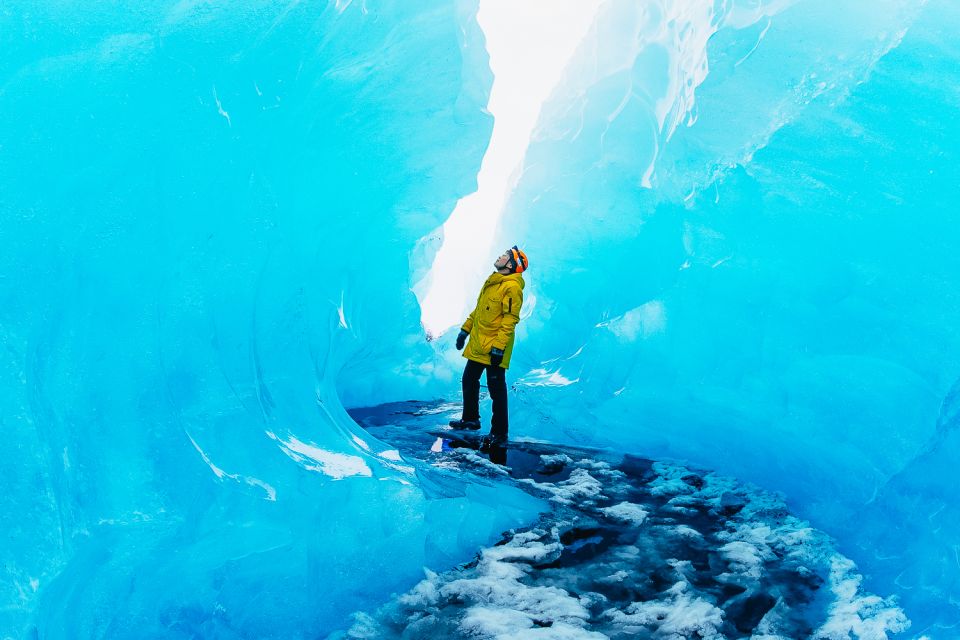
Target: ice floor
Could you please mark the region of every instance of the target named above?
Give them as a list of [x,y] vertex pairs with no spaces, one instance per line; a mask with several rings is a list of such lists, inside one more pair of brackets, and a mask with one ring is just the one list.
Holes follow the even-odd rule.
[[865,593],[856,565],[835,550],[830,538],[789,513],[782,498],[716,474],[624,454],[521,440],[483,455],[477,450],[478,435],[455,432],[445,426],[457,407],[407,402],[354,411],[352,416],[373,435],[398,447],[404,457],[417,459],[450,474],[468,474],[480,482],[517,486],[548,501],[552,508],[527,528],[508,531],[496,546],[478,550],[475,560],[442,573],[427,572],[422,582],[373,611],[355,613],[352,628],[332,634],[329,639],[394,638],[599,639],[603,638],[700,639],[746,638],[761,639],[880,639],[907,629],[910,624],[894,598]]

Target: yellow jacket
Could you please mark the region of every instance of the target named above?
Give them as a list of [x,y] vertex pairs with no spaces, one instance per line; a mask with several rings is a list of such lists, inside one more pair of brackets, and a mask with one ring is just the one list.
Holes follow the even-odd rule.
[[519,315],[523,300],[524,279],[517,273],[506,275],[495,272],[487,278],[482,288],[475,308],[461,327],[469,336],[469,341],[463,352],[464,357],[476,362],[490,365],[490,348],[498,348],[505,351],[501,367],[508,368],[513,348],[515,327],[520,319]]

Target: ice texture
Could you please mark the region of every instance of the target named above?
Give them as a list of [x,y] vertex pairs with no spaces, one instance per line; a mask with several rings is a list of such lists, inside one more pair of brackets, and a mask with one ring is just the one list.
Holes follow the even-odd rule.
[[[794,3],[710,3],[710,20],[690,17],[698,3],[607,3],[544,110],[501,226],[501,245],[522,240],[532,263],[525,292],[537,309],[521,326],[513,363],[517,392],[514,417],[531,437],[618,447],[696,462],[785,493],[799,514],[836,536],[878,591],[898,593],[918,635],[952,637],[959,622],[960,485],[947,468],[958,456],[955,386],[960,376],[960,302],[956,294],[960,160],[958,108],[960,6],[950,2],[834,2],[808,0]],[[716,30],[701,49],[697,29]],[[728,10],[745,17],[733,26]]]
[[419,336],[418,307],[408,285],[411,247],[444,219],[458,198],[471,191],[492,124],[484,109],[491,79],[473,2],[283,2],[279,1],[13,2],[0,8],[0,386],[2,432],[0,518],[0,638],[301,638],[335,627],[363,603],[409,586],[426,567],[445,570],[509,528],[535,517],[539,502],[517,491],[512,498],[454,479],[439,482],[357,428],[341,404],[390,380],[389,392],[416,395],[433,351]]
[[[412,284],[423,280],[440,239],[433,232],[471,191],[493,127],[486,106],[492,82],[474,0],[249,0],[150,0],[140,3],[8,0],[0,9],[0,421],[2,428],[0,519],[0,638],[315,638],[419,579],[423,567],[442,572],[550,505],[603,501],[610,471],[577,461],[577,475],[540,488],[545,501],[412,462],[358,428],[343,407],[457,396],[459,359],[448,334],[426,343]],[[954,472],[960,453],[960,333],[958,187],[960,183],[960,6],[952,0],[605,1],[545,105],[504,209],[497,242],[523,245],[532,262],[511,373],[512,435],[599,445],[690,461],[785,493],[793,511],[831,535],[862,572],[866,593],[897,594],[896,602],[860,596],[859,581],[839,562],[831,588],[841,603],[822,637],[870,637],[900,627],[901,605],[917,637],[950,638],[960,623],[960,490]],[[747,578],[770,551],[763,531],[743,531],[722,549],[731,567]],[[489,634],[514,633],[516,623],[477,605],[469,623]],[[671,600],[710,634],[713,612],[678,587]],[[696,511],[678,476],[660,487],[678,515]],[[609,516],[644,523],[641,511],[618,502]],[[571,600],[562,624],[577,638],[578,609]],[[623,616],[655,615],[640,604]],[[732,493],[720,508],[743,508]]]

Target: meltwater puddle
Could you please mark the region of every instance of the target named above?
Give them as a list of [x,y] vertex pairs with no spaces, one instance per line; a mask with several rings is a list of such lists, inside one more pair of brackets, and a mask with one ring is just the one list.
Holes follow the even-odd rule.
[[532,526],[507,532],[496,546],[478,550],[475,560],[440,574],[429,571],[418,585],[374,611],[355,613],[352,627],[329,636],[334,639],[400,638],[591,639],[609,638],[794,640],[798,638],[879,640],[910,626],[894,599],[864,593],[855,564],[835,551],[830,538],[789,513],[780,497],[712,473],[617,453],[526,441],[513,442],[486,455],[477,452],[478,436],[441,428],[459,407],[409,402],[350,412],[374,436],[397,447],[405,458],[420,460],[451,473],[468,474],[511,484],[547,500],[552,507]]

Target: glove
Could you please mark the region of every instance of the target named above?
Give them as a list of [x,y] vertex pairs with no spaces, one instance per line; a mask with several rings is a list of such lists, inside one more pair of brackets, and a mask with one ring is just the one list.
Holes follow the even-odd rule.
[[492,348],[490,352],[490,357],[491,365],[498,367],[501,365],[504,355],[504,350],[496,348]]
[[465,331],[461,329],[457,337],[456,342],[456,348],[461,351],[464,348],[466,340],[469,334]]

